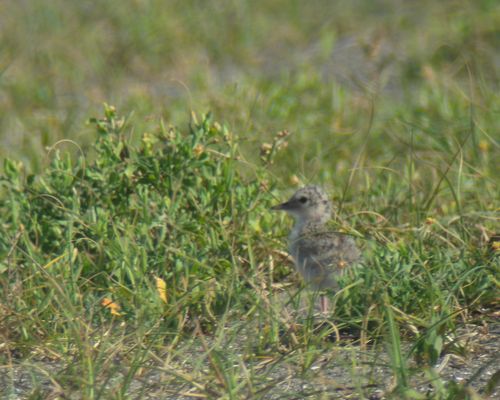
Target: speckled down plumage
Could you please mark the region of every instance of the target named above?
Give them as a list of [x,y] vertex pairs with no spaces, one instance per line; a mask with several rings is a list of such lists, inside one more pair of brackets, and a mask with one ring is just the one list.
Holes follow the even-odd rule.
[[294,260],[296,269],[303,277],[306,282],[316,289],[336,288],[336,278],[360,258],[360,253],[352,237],[341,233],[324,231],[324,226],[318,226],[314,224],[306,224],[300,231],[298,237],[291,238],[289,248],[291,254]]
[[322,290],[337,287],[336,278],[344,271],[359,260],[361,255],[352,237],[346,234],[329,231],[326,226],[331,216],[332,206],[327,196],[319,186],[308,186],[298,190],[288,201],[273,208],[277,210],[285,210],[295,218],[295,224],[289,236],[289,250],[294,260],[296,269],[303,277],[305,282],[315,289]]

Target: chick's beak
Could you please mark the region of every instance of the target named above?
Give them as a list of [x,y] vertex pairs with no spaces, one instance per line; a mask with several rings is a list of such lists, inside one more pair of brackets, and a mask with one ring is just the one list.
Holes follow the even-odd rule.
[[272,206],[270,209],[270,210],[275,211],[283,210],[283,207],[282,209],[284,202],[283,204],[279,204],[275,206]]
[[275,206],[271,207],[271,210],[276,211],[284,211],[289,210],[294,207],[293,206],[291,202],[292,201],[287,201],[287,202],[279,204]]

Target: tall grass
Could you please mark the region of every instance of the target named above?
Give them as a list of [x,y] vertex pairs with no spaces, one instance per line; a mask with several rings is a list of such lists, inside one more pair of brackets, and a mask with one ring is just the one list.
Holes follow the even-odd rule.
[[[167,357],[161,370],[179,391],[185,384],[211,398],[257,397],[279,386],[280,379],[268,381],[266,376],[292,362],[306,375],[319,363],[326,347],[334,349],[331,340],[349,332],[362,338],[362,346],[382,340],[387,343],[396,383],[394,391],[403,397],[421,396],[412,387],[410,361],[403,353],[401,336],[414,335],[416,342],[410,353],[426,370],[439,360],[448,334],[453,332],[457,323],[494,302],[498,263],[484,252],[453,246],[469,239],[459,225],[442,231],[439,222],[429,219],[417,230],[394,227],[395,231],[363,240],[366,261],[343,279],[343,289],[335,295],[335,311],[330,320],[318,326],[312,309],[301,311],[303,304],[315,304],[303,291],[285,290],[287,279],[283,255],[275,238],[279,236],[268,207],[275,202],[274,179],[265,167],[244,162],[238,149],[238,139],[229,129],[213,121],[210,116],[194,117],[186,133],[160,122],[156,130],[142,135],[141,142],[134,146],[127,138],[132,124],[116,114],[114,107],[106,106],[104,118],[91,120],[98,132],[94,147],[80,151],[76,158],[54,146],[52,164],[39,176],[27,174],[22,164],[5,160],[0,206],[4,230],[0,248],[2,256],[3,328],[7,345],[27,358],[33,349],[55,356],[54,363],[62,368],[63,374],[49,377],[62,392],[72,391],[66,381],[87,398],[105,398],[116,392],[125,398],[139,372]],[[358,231],[374,232],[369,222],[359,216],[342,222],[344,228],[352,223]],[[194,356],[186,369],[182,356],[185,351]],[[121,367],[110,367],[116,357],[127,360]],[[449,245],[444,248],[436,236]],[[258,366],[262,358],[268,362]]]

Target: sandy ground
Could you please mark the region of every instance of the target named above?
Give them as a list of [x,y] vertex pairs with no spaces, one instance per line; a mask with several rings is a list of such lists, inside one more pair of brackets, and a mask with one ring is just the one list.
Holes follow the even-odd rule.
[[[369,348],[364,350],[341,340],[341,345],[322,351],[307,371],[301,371],[294,357],[276,357],[257,361],[250,360],[240,367],[252,370],[254,395],[245,394],[243,398],[282,399],[359,399],[362,392],[365,398],[372,400],[385,399],[394,382],[389,368],[385,365],[389,360],[386,350]],[[500,369],[500,323],[490,324],[488,328],[468,325],[459,329],[459,339],[467,346],[467,354],[459,356],[451,353],[443,354],[436,368],[444,379],[463,384],[470,382],[470,387],[484,399],[500,399],[500,386],[488,396],[484,395],[484,388],[494,373]],[[59,362],[37,359],[23,360],[13,357],[10,365],[3,365],[0,377],[0,398],[13,400],[24,399],[79,399],[84,397],[73,383],[62,379],[65,367]],[[126,393],[126,399],[183,399],[206,398],[207,393],[195,385],[199,384],[214,388],[211,398],[217,398],[217,384],[198,380],[193,385],[177,375],[180,370],[189,373],[190,360],[195,360],[204,351],[200,344],[200,353],[186,354],[186,360],[177,360],[168,366],[159,362],[155,365],[149,363],[136,373]],[[120,387],[119,383],[130,370],[125,362],[116,360],[116,371],[103,373],[111,378],[97,387]],[[421,373],[411,377],[420,392],[425,393],[431,390],[432,386]],[[210,364],[207,360],[200,370],[210,370]],[[102,398],[117,398],[108,391]],[[38,391],[34,393],[35,382],[38,382]],[[238,351],[233,345],[228,351]],[[158,360],[166,359],[161,354]],[[239,370],[239,376],[245,375]],[[410,345],[403,345],[407,350]]]

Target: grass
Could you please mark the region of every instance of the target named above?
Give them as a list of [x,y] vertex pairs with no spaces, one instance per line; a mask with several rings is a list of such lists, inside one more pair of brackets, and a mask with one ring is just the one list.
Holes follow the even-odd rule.
[[[498,140],[498,77],[495,71],[495,2],[421,2],[417,6],[396,1],[319,3],[275,2],[253,6],[244,1],[217,3],[136,1],[118,5],[108,1],[99,8],[55,2],[50,9],[37,0],[28,7],[9,1],[0,5],[2,30],[0,138],[4,165],[0,177],[0,369],[0,392],[7,398],[72,397],[90,399],[167,398],[342,398],[475,399],[493,397],[498,376],[491,361],[474,365],[474,373],[463,382],[445,373],[446,360],[470,360],[479,345],[476,340],[464,341],[474,329],[493,327],[498,305],[498,252],[486,243],[498,230]],[[333,296],[334,312],[327,320],[314,317],[314,295],[303,289],[284,253],[289,221],[268,211],[295,186],[311,182],[325,185],[337,206],[331,226],[359,236],[365,261],[341,279],[341,290]],[[103,115],[97,108],[107,101]]]

